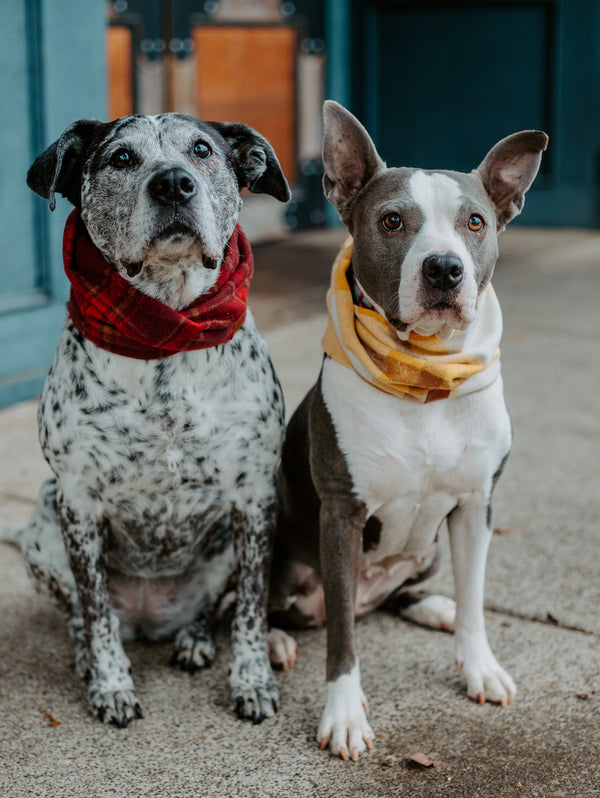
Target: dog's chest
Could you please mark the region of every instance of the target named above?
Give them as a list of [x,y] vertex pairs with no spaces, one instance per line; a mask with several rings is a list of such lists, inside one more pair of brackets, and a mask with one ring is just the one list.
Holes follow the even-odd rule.
[[365,541],[364,566],[380,563],[387,558],[409,559],[423,555],[431,547],[441,523],[457,504],[475,495],[486,502],[494,473],[510,446],[510,423],[503,398],[501,378],[486,390],[454,399],[423,405],[392,397],[370,386],[351,370],[331,360],[325,361],[322,377],[323,395],[335,427],[338,444],[346,462],[355,494],[366,504],[369,517],[375,517],[370,526],[371,539]]
[[165,564],[174,557],[188,558],[203,533],[216,529],[235,501],[244,501],[248,492],[260,501],[261,484],[269,485],[282,438],[283,412],[281,392],[269,362],[266,346],[250,321],[227,345],[185,353],[155,361],[140,361],[112,355],[79,338],[68,325],[62,336],[40,406],[40,429],[43,449],[64,490],[77,492],[80,502],[88,505],[90,511],[108,520],[114,549],[145,551],[151,559],[163,550]]

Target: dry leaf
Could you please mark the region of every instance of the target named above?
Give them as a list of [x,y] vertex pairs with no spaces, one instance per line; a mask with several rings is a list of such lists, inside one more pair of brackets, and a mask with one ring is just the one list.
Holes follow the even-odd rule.
[[504,526],[496,526],[493,530],[494,534],[501,535],[508,535],[512,533],[515,529],[514,527]]
[[585,700],[588,698],[588,694],[586,693],[580,693],[576,694],[576,696],[578,699]]
[[44,718],[45,718],[48,725],[52,727],[57,727],[61,725],[61,722],[55,719],[52,715],[47,712],[44,712]]
[[410,757],[410,761],[424,767],[430,767],[434,766],[434,763],[428,756],[421,752],[415,752]]

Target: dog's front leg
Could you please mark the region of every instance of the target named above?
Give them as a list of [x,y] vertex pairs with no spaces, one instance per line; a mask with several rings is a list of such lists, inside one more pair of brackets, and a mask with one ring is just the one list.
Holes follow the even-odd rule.
[[316,738],[323,750],[329,743],[330,750],[347,760],[350,756],[354,761],[367,747],[371,748],[374,735],[366,717],[367,703],[361,687],[359,665],[354,646],[354,616],[362,543],[362,534],[366,518],[366,508],[361,504],[347,508],[346,502],[329,499],[322,502],[320,512],[320,554],[327,620],[327,699]]
[[232,649],[233,659],[230,680],[234,709],[239,717],[251,719],[256,724],[278,711],[279,693],[268,658],[266,610],[270,547],[275,526],[275,503],[274,498],[265,504],[254,500],[242,509],[236,508],[232,513],[234,542],[238,572],[237,600],[232,630]]
[[57,502],[63,535],[76,584],[86,645],[88,650],[89,678],[88,696],[92,711],[101,720],[125,727],[133,717],[142,717],[142,710],[135,692],[128,661],[123,648],[119,632],[119,621],[112,608],[107,588],[103,564],[103,538],[102,527],[98,520],[76,509],[76,504],[67,500],[65,496],[59,494]]
[[463,668],[469,697],[483,704],[487,700],[505,705],[512,702],[516,693],[515,683],[509,674],[500,666],[489,645],[486,633],[483,606],[486,557],[492,532],[487,520],[488,512],[487,502],[473,498],[458,506],[451,514],[448,519],[457,604],[455,627],[455,650],[457,666]]

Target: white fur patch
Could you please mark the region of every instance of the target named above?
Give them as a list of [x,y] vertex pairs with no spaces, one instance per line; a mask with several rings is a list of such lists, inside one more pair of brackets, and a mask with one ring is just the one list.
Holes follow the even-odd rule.
[[284,631],[279,629],[274,628],[269,631],[267,638],[267,642],[269,659],[273,667],[281,668],[286,671],[295,664],[298,656],[298,650],[296,640]]
[[[461,201],[460,186],[456,181],[442,173],[427,174],[419,170],[412,175],[409,185],[413,200],[418,206],[424,217],[424,222],[402,264],[402,276],[399,289],[399,315],[409,328],[423,335],[431,335],[441,331],[442,337],[448,334],[448,328],[463,329],[473,320],[477,298],[477,286],[475,278],[475,265],[462,237],[456,229],[456,220]],[[439,313],[426,313],[419,301],[419,295],[422,284],[422,268],[424,260],[433,253],[455,254],[463,261],[464,277],[457,300],[463,308],[460,319],[454,311],[441,318]]]
[[406,619],[423,626],[446,631],[454,631],[456,612],[456,605],[455,601],[447,597],[440,595],[430,595],[425,597],[421,600],[401,610],[401,616]]
[[338,754],[346,760],[349,756],[355,760],[359,754],[372,747],[374,734],[366,718],[367,703],[361,687],[358,658],[350,673],[342,675],[334,681],[327,684],[327,698],[317,735],[317,740],[323,749],[328,743],[332,753]]
[[377,562],[387,557],[401,555],[407,559],[424,554],[433,542],[440,525],[448,513],[468,496],[488,497],[492,476],[510,445],[510,424],[503,397],[501,377],[485,390],[461,397],[423,405],[395,398],[378,390],[364,381],[352,370],[330,359],[325,359],[321,384],[325,403],[332,417],[339,446],[345,457],[355,493],[367,506],[368,515],[376,515],[383,524],[378,548],[363,555],[363,563]]

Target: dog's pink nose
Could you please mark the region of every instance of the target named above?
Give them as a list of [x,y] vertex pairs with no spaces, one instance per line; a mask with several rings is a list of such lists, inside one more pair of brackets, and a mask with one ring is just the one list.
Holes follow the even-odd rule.
[[452,290],[458,287],[462,281],[464,276],[464,268],[461,260],[457,255],[436,254],[432,254],[423,261],[422,272],[425,279],[431,286],[441,291]]
[[155,176],[150,183],[148,189],[151,197],[157,202],[162,205],[171,205],[186,204],[197,192],[197,185],[193,176],[184,169],[178,167],[163,171]]

